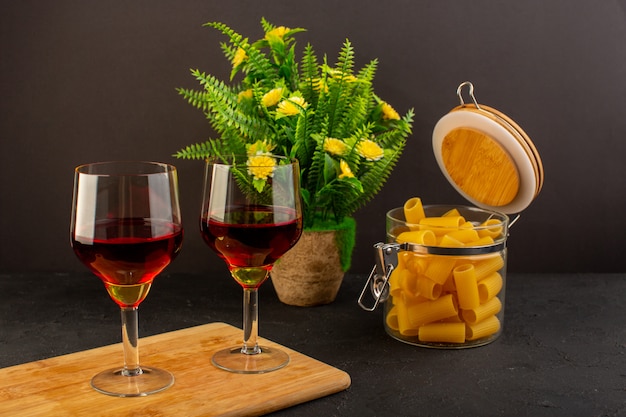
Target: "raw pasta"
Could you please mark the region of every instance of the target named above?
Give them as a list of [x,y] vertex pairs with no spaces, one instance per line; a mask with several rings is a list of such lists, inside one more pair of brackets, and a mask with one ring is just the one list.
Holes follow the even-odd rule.
[[478,232],[481,237],[488,236],[494,238],[500,236],[502,233],[502,223],[497,219],[488,219],[480,225],[483,226]]
[[451,293],[433,300],[428,300],[421,302],[415,302],[407,306],[407,312],[409,316],[409,320],[412,326],[416,327],[454,316],[458,315],[458,307]]
[[424,275],[433,281],[441,285],[445,283],[453,269],[456,263],[456,259],[451,257],[439,256],[430,256],[424,274]]
[[408,269],[403,269],[400,273],[399,284],[400,282],[400,288],[408,294],[412,296],[416,296],[419,295],[418,288],[418,284],[415,275],[411,273]]
[[427,342],[437,342],[460,343],[465,342],[466,332],[466,326],[463,322],[455,323],[443,322],[445,323],[436,323],[425,325],[419,328],[418,337],[420,341]]
[[475,324],[499,313],[502,307],[500,300],[496,296],[486,303],[478,305],[477,307],[471,309],[467,309],[462,311],[461,315],[465,322],[469,324]]
[[[399,332],[402,337],[416,337],[421,342],[427,343],[460,344],[494,336],[501,328],[502,303],[499,296],[504,286],[503,278],[505,262],[503,251],[476,255],[444,255],[400,250],[398,254],[398,265],[389,279],[391,302],[385,320],[389,329]],[[426,246],[457,247],[486,246],[493,245],[496,239],[502,239],[506,231],[501,221],[494,218],[477,225],[466,220],[457,209],[453,209],[438,217],[426,217],[420,198],[412,198],[406,202],[403,209],[410,230],[405,229],[395,237],[397,242],[418,244]]]
[[501,290],[503,286],[503,281],[502,276],[497,272],[493,273],[482,280],[478,283],[478,287],[480,302],[484,303],[488,301],[497,295]]
[[466,245],[461,241],[457,239],[449,234],[445,234],[439,241],[439,242],[438,246],[447,247],[462,247]]
[[415,197],[406,201],[404,205],[404,211],[406,222],[410,224],[418,224],[421,219],[425,217],[423,206],[420,198]]
[[475,266],[475,268],[477,281],[480,281],[495,272],[499,271],[504,265],[504,260],[500,254],[496,254],[479,262]]
[[407,306],[405,304],[402,297],[396,304],[397,310],[397,315],[398,329],[401,335],[406,336],[417,336],[420,327],[414,325],[411,321]]
[[476,324],[466,326],[466,334],[467,340],[474,340],[490,336],[496,333],[500,330],[501,325],[499,319],[495,316],[490,316],[490,317]]
[[435,245],[437,241],[434,233],[430,230],[414,230],[401,233],[396,239],[400,243],[404,243],[408,242],[421,244],[429,246]]
[[459,308],[467,310],[479,307],[480,303],[478,287],[474,265],[468,264],[463,264],[463,265],[456,267],[453,271],[454,280],[458,298]]
[[449,232],[446,236],[453,238],[461,243],[465,244],[477,241],[480,239],[479,233],[473,229],[466,228],[460,229],[455,231]]
[[386,319],[386,323],[388,327],[394,330],[399,330],[397,309],[397,306],[393,306],[391,310],[387,313]]
[[442,285],[436,283],[429,279],[425,277],[421,277],[416,280],[417,284],[417,294],[422,296],[431,300],[435,300],[441,295],[442,289]]
[[458,230],[465,222],[465,219],[461,216],[442,216],[440,217],[426,217],[422,218],[419,222],[420,230],[431,230],[437,235],[443,235],[452,231]]

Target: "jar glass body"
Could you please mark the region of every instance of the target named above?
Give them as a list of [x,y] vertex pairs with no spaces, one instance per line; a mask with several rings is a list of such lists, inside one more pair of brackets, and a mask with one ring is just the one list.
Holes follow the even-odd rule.
[[497,339],[502,331],[504,320],[507,257],[506,242],[509,218],[504,214],[472,207],[435,205],[424,207],[425,216],[430,219],[456,216],[455,223],[437,221],[412,224],[406,222],[403,207],[388,211],[386,218],[387,243],[398,243],[403,245],[389,279],[389,295],[384,304],[384,324],[386,332],[395,339],[418,346],[437,348],[465,348],[485,345]]

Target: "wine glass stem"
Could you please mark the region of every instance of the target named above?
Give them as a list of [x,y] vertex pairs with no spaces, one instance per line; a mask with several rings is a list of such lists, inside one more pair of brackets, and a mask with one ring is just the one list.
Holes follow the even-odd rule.
[[256,354],[261,353],[258,343],[258,292],[256,288],[244,288],[244,296],[243,305],[244,309],[243,316],[243,329],[244,333],[243,342],[242,353],[247,354]]
[[142,373],[139,363],[138,338],[138,311],[137,307],[121,307],[122,332],[122,336],[124,355],[124,367],[121,373],[126,376],[136,376]]

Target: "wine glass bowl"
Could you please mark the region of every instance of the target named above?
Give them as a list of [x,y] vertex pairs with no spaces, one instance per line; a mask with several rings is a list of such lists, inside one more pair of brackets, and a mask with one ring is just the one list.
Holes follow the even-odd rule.
[[216,353],[212,359],[213,364],[222,369],[238,373],[263,373],[282,368],[289,362],[289,356],[283,351],[258,345],[258,289],[268,277],[274,263],[297,242],[302,232],[302,212],[299,185],[299,168],[297,160],[271,155],[263,155],[262,165],[255,165],[255,158],[245,155],[218,159],[210,158],[206,164],[202,209],[200,219],[200,231],[206,244],[225,261],[233,278],[244,289],[243,345],[227,348]]
[[117,396],[143,396],[164,390],[173,384],[174,378],[168,371],[140,366],[138,353],[137,308],[148,294],[153,280],[178,254],[182,245],[183,233],[178,197],[177,173],[175,167],[163,163],[129,161],[125,162],[107,162],[81,165],[75,169],[74,189],[71,225],[71,245],[79,260],[101,279],[109,295],[120,308],[122,319],[122,336],[124,351],[124,367],[104,371],[94,377],[91,382],[93,388],[102,393]]

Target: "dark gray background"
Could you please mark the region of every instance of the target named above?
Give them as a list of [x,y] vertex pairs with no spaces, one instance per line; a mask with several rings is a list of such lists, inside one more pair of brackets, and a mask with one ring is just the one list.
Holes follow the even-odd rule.
[[153,0],[131,1],[0,1],[0,272],[59,271],[84,270],[69,248],[68,231],[74,166],[87,162],[118,159],[144,159],[174,162],[179,168],[186,236],[182,254],[170,268],[174,271],[223,271],[225,266],[205,247],[196,229],[202,170],[201,162],[177,161],[170,155],[181,147],[212,135],[202,114],[181,100],[174,87],[196,87],[189,68],[198,68],[226,79],[230,67],[218,48],[223,36],[201,24],[218,19],[254,39],[262,35],[259,23],[262,15],[275,24],[309,29],[299,37],[299,47],[311,41],[319,54],[328,53],[332,63],[345,37],[355,46],[359,66],[378,56],[380,63],[375,81],[377,92],[403,115],[410,106],[416,109],[414,132],[399,165],[378,198],[357,213],[358,238],[352,272],[368,271],[374,261],[371,244],[384,239],[384,213],[413,196],[421,196],[426,203],[464,203],[439,172],[431,150],[431,131],[438,119],[457,104],[456,87],[467,79],[475,83],[478,100],[509,115],[523,127],[539,149],[545,168],[545,185],[539,198],[527,209],[513,229],[509,241],[509,269],[518,272],[623,272],[623,245],[626,226],[626,168],[623,163],[626,152],[626,28],[623,2],[590,0],[462,1],[379,0],[313,1],[215,1]]

